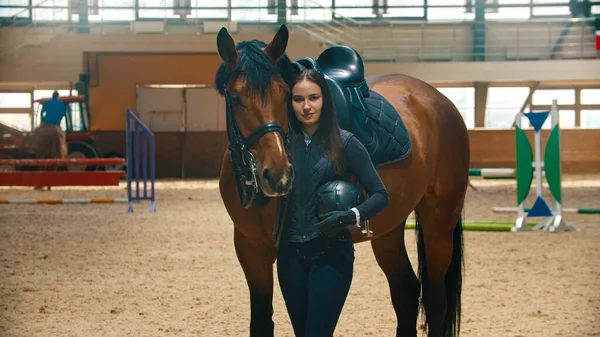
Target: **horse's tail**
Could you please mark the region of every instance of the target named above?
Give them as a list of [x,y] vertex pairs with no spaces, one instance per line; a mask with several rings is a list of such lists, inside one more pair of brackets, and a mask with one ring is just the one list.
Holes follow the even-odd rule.
[[[463,263],[463,237],[462,218],[459,218],[453,232],[453,252],[450,265],[445,277],[445,288],[446,292],[447,308],[443,323],[443,328],[444,336],[449,337],[454,337],[458,336],[460,332],[461,304],[462,281]],[[423,285],[427,283],[428,279],[427,274],[425,244],[422,229],[417,220],[416,228],[418,232],[417,244],[418,254],[418,273],[422,285],[421,289],[426,289]],[[420,296],[420,305],[419,305],[424,314],[423,300],[423,296]]]
[[447,306],[447,310],[444,322],[444,330],[446,336],[458,336],[460,331],[461,305],[462,282],[463,262],[463,237],[462,218],[459,219],[453,232],[453,254],[450,266],[445,279]]

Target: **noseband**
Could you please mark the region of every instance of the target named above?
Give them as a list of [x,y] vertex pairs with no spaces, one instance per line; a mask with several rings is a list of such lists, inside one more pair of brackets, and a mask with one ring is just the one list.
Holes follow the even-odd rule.
[[227,131],[229,143],[228,148],[230,152],[230,158],[235,174],[237,187],[241,205],[246,208],[252,205],[256,208],[262,208],[267,200],[258,184],[258,177],[256,161],[250,150],[261,137],[271,132],[276,132],[280,133],[285,142],[285,148],[288,148],[289,141],[288,136],[282,127],[276,122],[266,122],[250,133],[247,138],[243,137],[233,115],[231,100],[225,85],[224,88],[224,94],[226,105],[226,115]]

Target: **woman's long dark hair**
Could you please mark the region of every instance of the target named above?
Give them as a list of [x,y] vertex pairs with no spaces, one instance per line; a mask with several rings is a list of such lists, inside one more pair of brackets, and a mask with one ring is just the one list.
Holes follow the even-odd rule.
[[330,161],[331,161],[336,174],[342,175],[345,169],[346,163],[339,125],[336,115],[335,107],[332,95],[324,76],[320,73],[312,69],[306,69],[298,73],[292,80],[289,85],[290,89],[290,95],[288,99],[288,116],[292,130],[292,140],[295,141],[297,137],[303,137],[302,132],[302,124],[297,118],[294,112],[292,103],[293,99],[292,89],[298,83],[307,80],[316,84],[321,88],[323,104],[320,116],[318,131],[313,136],[312,141],[322,148]]

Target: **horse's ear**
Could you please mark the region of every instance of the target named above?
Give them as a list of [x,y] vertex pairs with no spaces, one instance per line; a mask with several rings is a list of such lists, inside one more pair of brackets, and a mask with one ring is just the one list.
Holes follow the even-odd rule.
[[220,56],[226,64],[229,69],[233,68],[237,62],[238,57],[237,52],[235,48],[235,44],[232,38],[224,26],[219,32],[217,38],[217,46],[218,52]]
[[285,52],[287,45],[289,37],[289,33],[288,29],[286,25],[282,25],[272,40],[265,49],[265,52],[269,55],[271,59],[275,62],[281,58]]

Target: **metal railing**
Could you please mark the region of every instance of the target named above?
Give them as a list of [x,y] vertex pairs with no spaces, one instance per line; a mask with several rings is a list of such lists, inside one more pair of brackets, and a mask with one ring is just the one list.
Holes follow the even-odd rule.
[[314,18],[311,19],[308,15],[308,11],[304,10],[304,21],[294,26],[307,35],[312,39],[329,46],[336,45],[347,45],[355,48],[360,45],[360,39],[361,23],[354,19],[345,16],[337,12],[332,8],[321,4],[313,0],[306,0],[310,5],[320,9],[326,13],[325,18],[330,17],[329,20],[324,20],[320,22],[315,22]]
[[[434,24],[420,23],[395,24],[386,26],[376,25],[361,25],[361,38],[358,50],[365,59],[371,61],[398,62],[442,62],[461,61],[466,62],[479,60],[490,61],[542,60],[561,59],[588,59],[600,57],[595,45],[595,33],[592,19],[579,19],[515,21],[513,22],[486,22],[482,28],[466,23],[438,23]],[[484,29],[485,43],[479,50],[474,44],[474,35],[478,29]]]
[[[359,20],[344,15],[339,12],[347,7],[330,7],[322,5],[315,0],[305,0],[305,7],[286,7],[285,18],[289,27],[294,31],[323,46],[338,45],[347,45],[357,49],[365,61],[404,62],[500,61],[527,60],[578,59],[599,58],[595,45],[595,35],[592,18],[545,18],[486,21],[483,26],[474,25],[472,21],[396,21],[381,16],[383,9],[377,6],[370,8],[379,15],[379,19]],[[237,22],[237,32],[246,34],[265,33],[264,25],[277,24],[277,9],[269,7],[163,7],[100,7],[99,10],[117,9],[140,13],[144,10],[151,9],[165,11],[161,17],[147,19],[141,18],[117,22],[104,20],[104,15],[99,15],[100,20],[83,23],[71,20],[72,14],[65,21],[47,21],[35,20],[35,9],[60,10],[65,11],[67,7],[48,6],[48,0],[44,0],[38,4],[21,10],[9,18],[0,19],[3,26],[21,27],[24,19],[18,17],[27,11],[34,17],[27,28],[18,29],[9,37],[14,43],[4,43],[0,56],[13,55],[21,48],[27,45],[38,45],[64,32],[77,32],[81,30],[94,34],[137,33],[132,27],[141,24],[160,23],[152,33],[179,34],[191,34],[214,33],[214,28],[208,29],[209,23],[226,25],[235,11],[266,11],[262,22]],[[208,19],[200,19],[200,10],[226,11],[217,22]],[[388,6],[387,11],[396,8],[423,8],[425,15],[434,8],[452,8],[461,6]],[[477,29],[484,29],[485,45],[474,46],[474,36]],[[533,14],[535,8],[554,8],[563,4],[527,5],[510,6],[517,8],[529,7]],[[175,11],[192,17],[173,19]],[[508,8],[506,4],[488,7],[497,9]]]
[[[127,21],[140,19],[173,19],[193,21],[197,19],[204,20],[220,20],[244,22],[277,22],[280,18],[278,5],[262,5],[246,6],[240,5],[232,6],[230,1],[208,5],[204,0],[192,0],[173,2],[169,6],[165,0],[129,0],[128,2],[107,0],[89,0],[83,3],[73,1],[74,6],[56,5],[52,2],[43,1],[34,5],[18,4],[0,4],[0,17],[14,17],[42,21],[69,21],[73,18],[66,14],[77,14],[78,8],[75,4],[82,5],[88,10],[88,14],[96,16],[108,15],[111,19],[102,21]],[[436,3],[431,5],[426,1],[420,5],[338,5],[332,0],[291,0],[291,6],[285,6],[286,20],[292,23],[303,12],[324,7],[332,9],[330,18],[336,19],[342,15],[359,21],[412,20],[447,20],[474,21],[476,9],[474,0],[469,5]],[[591,16],[600,14],[600,2],[593,0],[587,5],[566,0],[543,3],[530,0],[526,2],[504,3],[488,2],[483,9],[487,19],[509,19],[513,18],[526,19],[575,16],[581,15]],[[52,11],[50,18],[45,18],[42,12],[46,9]],[[313,19],[312,15],[304,20],[320,20],[318,16]]]
[[[29,45],[33,46],[38,45],[50,39],[63,33],[64,23],[54,21],[46,22],[39,22],[22,18],[22,15],[26,13],[30,16],[33,11],[38,8],[48,8],[47,4],[52,0],[42,0],[42,1],[30,7],[22,8],[10,17],[0,17],[0,26],[5,28],[9,27],[18,28],[13,30],[12,39],[7,39],[2,36],[2,47],[0,50],[0,60],[8,56],[13,55],[21,48]],[[41,27],[45,27],[42,32]]]

